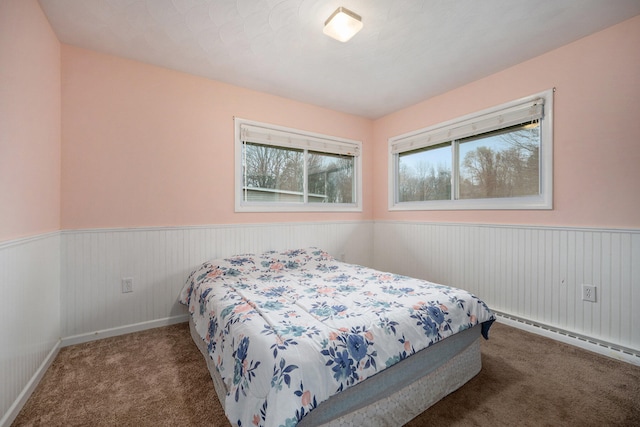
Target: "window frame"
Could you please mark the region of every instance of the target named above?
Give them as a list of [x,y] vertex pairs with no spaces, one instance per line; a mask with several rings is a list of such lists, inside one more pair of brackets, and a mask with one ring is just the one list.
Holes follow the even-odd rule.
[[[550,89],[542,92],[431,126],[393,137],[388,139],[388,211],[426,210],[553,210],[553,94],[556,89]],[[458,199],[459,166],[458,151],[459,144],[455,141],[463,140],[471,135],[450,139],[452,155],[451,188],[451,200],[441,200],[399,202],[398,174],[399,170],[399,154],[415,150],[418,147],[409,147],[398,152],[398,146],[410,145],[410,141],[430,139],[431,135],[436,135],[433,143],[421,143],[421,148],[448,142],[437,137],[463,127],[473,127],[473,122],[484,121],[502,122],[502,115],[523,105],[531,104],[539,99],[544,100],[544,105],[540,125],[540,167],[539,171],[540,187],[540,194],[534,196],[472,199]],[[514,124],[506,124],[483,130],[476,135],[507,128]]]
[[[235,169],[234,184],[235,212],[362,212],[362,142],[354,140],[332,136],[234,117],[234,126],[235,154],[234,165]],[[335,150],[349,151],[348,155],[353,156],[354,160],[354,170],[353,174],[355,203],[284,202],[258,201],[245,201],[243,195],[243,138],[243,129],[254,129],[270,141],[262,144],[286,148],[296,148],[304,150],[306,156],[307,151],[329,154],[336,154]],[[307,199],[308,194],[307,171],[307,165],[305,160],[304,171],[303,199]],[[332,147],[329,151],[323,151],[321,146]],[[246,141],[255,143],[257,141]]]

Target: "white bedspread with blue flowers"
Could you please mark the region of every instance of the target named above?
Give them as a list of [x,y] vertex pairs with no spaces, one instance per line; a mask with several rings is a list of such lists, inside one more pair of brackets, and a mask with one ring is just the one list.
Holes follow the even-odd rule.
[[485,303],[466,291],[337,261],[324,251],[312,248],[254,255],[241,255],[207,262],[191,273],[180,295],[180,302],[188,306],[197,332],[207,344],[209,353],[228,390],[224,405],[229,421],[240,426],[294,426],[300,419],[324,400],[417,352],[455,333],[485,322],[488,328],[494,316]]

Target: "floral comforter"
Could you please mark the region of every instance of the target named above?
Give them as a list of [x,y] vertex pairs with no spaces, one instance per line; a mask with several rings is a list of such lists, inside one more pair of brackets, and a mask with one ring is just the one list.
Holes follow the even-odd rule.
[[279,252],[269,252],[259,255],[243,255],[207,262],[191,273],[180,295],[180,302],[188,306],[198,333],[206,343],[209,353],[227,388],[225,411],[231,422],[240,426],[292,426],[324,400],[417,352],[455,333],[483,322],[485,337],[494,315],[482,301],[466,291],[337,261],[324,251],[312,248]]

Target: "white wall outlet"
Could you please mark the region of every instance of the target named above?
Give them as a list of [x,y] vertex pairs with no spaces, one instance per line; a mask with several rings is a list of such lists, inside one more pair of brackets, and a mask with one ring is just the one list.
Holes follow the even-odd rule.
[[596,286],[584,284],[582,286],[582,300],[591,302],[595,302],[597,301],[596,296]]
[[133,277],[125,277],[127,278],[122,278],[122,293],[128,293],[133,292]]

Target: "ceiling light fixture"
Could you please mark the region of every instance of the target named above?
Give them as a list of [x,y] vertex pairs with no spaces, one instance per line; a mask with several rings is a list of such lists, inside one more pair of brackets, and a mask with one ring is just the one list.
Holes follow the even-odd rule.
[[362,29],[363,24],[360,16],[349,10],[343,7],[339,7],[325,22],[323,33],[342,42],[346,42]]

